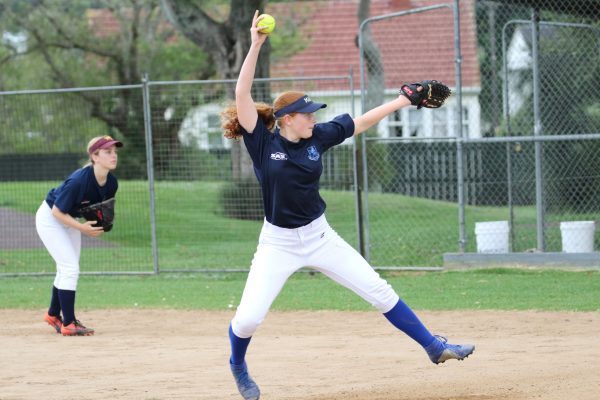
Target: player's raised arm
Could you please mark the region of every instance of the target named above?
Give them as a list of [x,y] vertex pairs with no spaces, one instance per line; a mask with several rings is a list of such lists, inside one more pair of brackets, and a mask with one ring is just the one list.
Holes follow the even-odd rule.
[[252,25],[250,30],[251,34],[251,46],[242,65],[236,86],[235,96],[238,120],[241,126],[248,132],[252,132],[256,125],[258,114],[251,94],[251,90],[256,68],[256,66],[260,50],[268,35],[260,32],[256,25],[259,20],[259,11],[256,10],[253,18]]

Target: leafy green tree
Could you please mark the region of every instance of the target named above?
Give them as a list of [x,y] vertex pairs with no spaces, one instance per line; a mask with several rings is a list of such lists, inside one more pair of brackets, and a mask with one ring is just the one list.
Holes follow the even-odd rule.
[[[214,67],[206,53],[176,32],[165,20],[158,0],[54,0],[37,0],[33,1],[4,1],[0,16],[3,30],[27,36],[26,51],[18,50],[14,44],[3,40],[0,55],[0,90],[85,87],[107,85],[128,85],[141,83],[144,72],[155,80],[206,79],[214,76]],[[143,167],[145,157],[142,100],[140,90],[114,90],[109,95],[100,91],[77,92],[78,101],[86,105],[89,116],[103,123],[107,130],[126,141],[124,162]],[[164,121],[153,128],[153,138],[156,143],[168,143],[175,151],[178,145],[177,134],[181,117]],[[171,104],[161,96],[152,96],[152,111],[162,115]],[[55,109],[53,117],[62,121],[66,127],[73,116],[63,107],[62,113]],[[156,163],[165,162],[158,152]],[[81,138],[91,136],[86,131]]]
[[[221,19],[214,17],[208,12],[211,3],[206,4],[202,1],[178,0],[161,0],[164,9],[168,18],[179,31],[209,55],[221,79],[237,79],[242,64],[251,44],[249,31],[255,10],[264,11],[268,0],[230,0],[228,11]],[[240,141],[233,141],[232,146],[232,164],[234,180],[249,181],[255,180],[251,159]],[[263,45],[257,64],[256,73],[256,78],[266,78],[270,76],[270,40]],[[271,98],[270,84],[254,84],[254,100],[270,103]],[[234,85],[229,85],[227,96],[230,100],[234,98]]]

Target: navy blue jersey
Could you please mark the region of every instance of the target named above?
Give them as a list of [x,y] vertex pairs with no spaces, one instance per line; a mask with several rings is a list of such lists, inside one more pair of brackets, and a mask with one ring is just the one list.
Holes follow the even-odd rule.
[[354,135],[354,122],[348,114],[343,114],[326,123],[315,124],[312,137],[293,143],[281,136],[278,128],[273,132],[268,131],[260,117],[253,133],[243,132],[244,142],[252,159],[255,172],[262,189],[264,208],[266,219],[271,224],[285,228],[295,228],[306,225],[319,217],[324,213],[326,205],[319,193],[319,180],[323,170],[322,156],[325,151]]
[[94,171],[92,166],[87,166],[75,171],[59,186],[50,190],[45,200],[51,209],[55,205],[59,210],[76,218],[80,218],[79,208],[88,205],[103,201],[114,197],[118,188],[118,182],[115,176],[109,172],[104,186],[100,186],[95,178]]

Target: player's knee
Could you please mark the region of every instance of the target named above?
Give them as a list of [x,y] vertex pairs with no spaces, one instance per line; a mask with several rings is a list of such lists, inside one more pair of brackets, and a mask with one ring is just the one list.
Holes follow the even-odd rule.
[[240,316],[236,315],[232,322],[232,329],[235,335],[241,338],[247,338],[253,336],[253,335],[262,322],[262,319],[257,318],[250,316]]
[[64,279],[73,280],[77,281],[79,277],[80,273],[79,266],[78,264],[62,264],[58,266],[60,272],[60,276]]
[[371,293],[373,301],[373,306],[383,313],[389,310],[394,307],[397,302],[399,297],[391,285],[381,278],[378,283],[374,286]]

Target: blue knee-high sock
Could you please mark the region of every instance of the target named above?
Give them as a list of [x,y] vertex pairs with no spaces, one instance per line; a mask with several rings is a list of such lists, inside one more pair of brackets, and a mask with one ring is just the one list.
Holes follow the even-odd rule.
[[70,324],[75,321],[75,314],[74,310],[75,306],[75,291],[58,289],[58,295],[63,315],[63,323],[65,326]]
[[434,337],[421,322],[411,309],[400,299],[399,300],[396,305],[389,311],[383,314],[394,326],[405,333],[414,340],[418,342],[421,346],[425,347],[432,343],[435,338]]
[[235,335],[233,332],[231,325],[229,327],[229,335],[231,346],[231,354],[230,363],[236,365],[240,365],[244,363],[245,355],[251,339],[251,337],[247,338],[241,338]]
[[48,314],[52,316],[60,316],[61,310],[58,292],[58,289],[54,286],[53,285],[52,292],[50,306],[48,310]]

